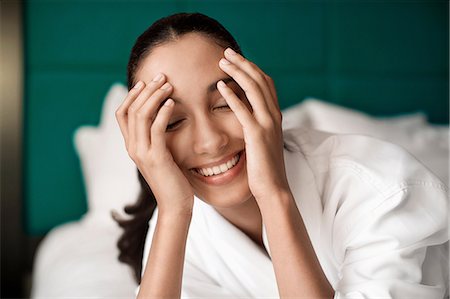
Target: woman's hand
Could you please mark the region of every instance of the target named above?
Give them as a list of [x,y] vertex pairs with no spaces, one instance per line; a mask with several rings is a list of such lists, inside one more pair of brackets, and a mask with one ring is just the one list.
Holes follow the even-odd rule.
[[173,110],[174,104],[173,99],[167,99],[174,89],[166,80],[164,74],[159,74],[149,84],[139,81],[129,92],[123,103],[116,111],[116,115],[126,146],[128,153],[146,180],[155,196],[158,205],[159,213],[180,214],[178,213],[188,214],[192,212],[194,193],[188,181],[174,161],[166,145],[165,136],[166,128]]
[[273,80],[254,64],[229,48],[225,52],[225,57],[220,60],[219,65],[221,69],[232,77],[243,90],[251,107],[247,106],[223,81],[217,82],[218,89],[236,116],[243,128],[246,152],[248,180],[250,190],[258,203],[266,202],[274,195],[290,192],[284,164],[282,130],[281,126],[282,116],[279,108]]

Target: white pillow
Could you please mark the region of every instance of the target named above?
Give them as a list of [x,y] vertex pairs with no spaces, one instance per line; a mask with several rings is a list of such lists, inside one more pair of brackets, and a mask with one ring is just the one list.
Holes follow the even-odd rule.
[[448,126],[439,126],[428,124],[425,114],[419,113],[407,114],[399,116],[386,118],[376,118],[364,113],[321,101],[313,98],[308,98],[302,102],[283,111],[283,128],[289,128],[302,126],[335,133],[347,133],[367,135],[388,141],[401,146],[408,151],[432,171],[446,184],[448,184],[449,176],[448,161],[449,163],[449,131]]
[[110,89],[106,96],[102,109],[101,119],[98,127],[90,126],[83,126],[77,129],[74,136],[75,148],[79,155],[82,168],[88,201],[88,211],[85,218],[108,223],[114,223],[111,217],[111,211],[115,210],[119,213],[123,211],[124,206],[135,202],[140,191],[136,166],[130,158],[127,153],[121,133],[115,117],[115,111],[123,101],[127,94],[127,89],[121,84],[114,84]]

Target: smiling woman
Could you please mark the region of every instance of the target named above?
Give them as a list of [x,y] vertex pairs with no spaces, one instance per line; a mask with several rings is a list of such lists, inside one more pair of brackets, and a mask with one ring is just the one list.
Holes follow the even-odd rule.
[[[128,220],[116,219],[125,231],[118,244],[121,251],[120,259],[133,267],[140,286],[138,298],[163,298],[270,297],[338,298],[342,297],[396,297],[443,298],[448,290],[446,213],[448,205],[447,187],[411,156],[394,145],[363,136],[349,135],[333,135],[299,128],[283,131],[274,81],[258,67],[243,56],[235,40],[221,24],[205,15],[180,13],[158,20],[138,38],[131,52],[128,68],[128,95],[116,113],[128,153],[138,168],[142,192],[136,204],[124,210],[133,217]],[[412,229],[420,221],[420,229]]]

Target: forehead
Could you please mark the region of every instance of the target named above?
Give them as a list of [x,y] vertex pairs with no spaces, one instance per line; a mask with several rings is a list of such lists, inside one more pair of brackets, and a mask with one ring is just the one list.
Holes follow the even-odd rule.
[[212,39],[199,34],[190,33],[184,35],[177,39],[156,47],[142,63],[135,77],[147,83],[151,81],[158,73],[162,73],[166,75],[168,81],[176,88],[181,88],[191,86],[208,85],[212,80],[227,76],[219,67],[218,64],[221,57],[223,57],[223,48],[216,44]]

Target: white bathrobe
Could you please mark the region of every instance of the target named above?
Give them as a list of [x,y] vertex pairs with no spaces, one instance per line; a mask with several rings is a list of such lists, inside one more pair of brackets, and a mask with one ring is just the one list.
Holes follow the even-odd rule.
[[[411,156],[397,146],[368,137],[355,135],[337,135],[302,129],[292,129],[284,132],[285,147],[284,155],[287,174],[290,187],[325,275],[335,290],[335,298],[442,298],[448,295],[448,188]],[[188,235],[182,289],[182,298],[279,298],[273,266],[270,257],[248,237],[225,219],[214,208],[195,197],[193,216]],[[143,270],[145,267],[157,218],[157,209],[151,220],[144,251]],[[263,237],[266,250],[270,253],[266,232],[263,227]]]

